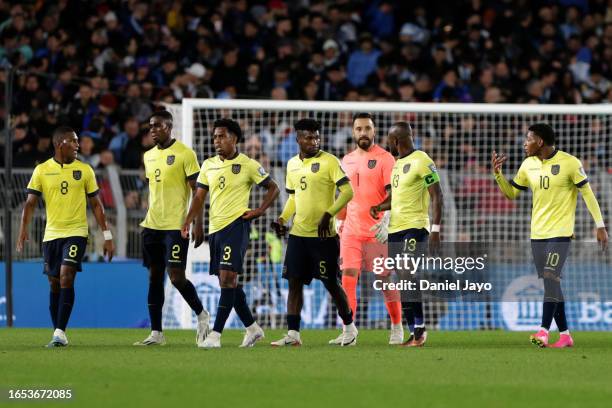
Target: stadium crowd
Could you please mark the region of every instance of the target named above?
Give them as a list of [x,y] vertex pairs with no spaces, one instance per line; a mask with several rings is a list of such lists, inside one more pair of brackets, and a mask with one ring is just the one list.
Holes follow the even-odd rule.
[[[63,123],[76,128],[81,138],[80,159],[98,168],[114,163],[124,168],[141,168],[143,152],[154,144],[146,133],[147,119],[159,102],[176,103],[187,97],[218,98],[253,98],[352,101],[458,102],[570,104],[612,102],[612,1],[604,0],[513,1],[509,0],[437,2],[427,1],[406,2],[377,0],[221,1],[60,0],[56,2],[32,1],[0,1],[0,65],[17,67],[12,104],[15,167],[31,167],[51,156],[50,130]],[[254,139],[247,146],[261,153],[267,141]],[[4,88],[7,71],[1,70],[0,77]],[[459,135],[464,129],[450,129]]]

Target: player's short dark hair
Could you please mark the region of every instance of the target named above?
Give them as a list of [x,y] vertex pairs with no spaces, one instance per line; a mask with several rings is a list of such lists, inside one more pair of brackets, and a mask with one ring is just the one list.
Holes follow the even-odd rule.
[[545,123],[538,123],[530,126],[527,130],[532,132],[536,135],[541,138],[546,145],[551,146],[556,143],[556,138],[555,133],[552,127]]
[[76,133],[72,127],[66,126],[59,126],[59,127],[55,129],[52,135],[52,143],[55,145],[61,143],[68,134]]
[[213,134],[216,128],[225,128],[231,133],[237,137],[237,142],[243,142],[243,135],[242,131],[238,122],[229,118],[222,118],[216,120],[213,124]]
[[357,119],[369,119],[371,120],[373,124],[375,124],[373,115],[371,113],[367,112],[357,112],[353,117],[353,122],[352,120],[353,126]]
[[294,124],[294,128],[296,132],[299,131],[304,131],[319,132],[321,128],[321,127],[320,123],[316,120],[311,118],[304,118],[299,120]]
[[412,137],[413,133],[412,128],[408,122],[404,121],[397,121],[390,127],[392,128],[396,128],[399,130],[398,135],[399,138],[408,136]]
[[173,123],[173,117],[171,113],[169,111],[165,110],[160,110],[152,113],[150,117],[149,118],[149,122],[153,117],[158,117],[168,122]]

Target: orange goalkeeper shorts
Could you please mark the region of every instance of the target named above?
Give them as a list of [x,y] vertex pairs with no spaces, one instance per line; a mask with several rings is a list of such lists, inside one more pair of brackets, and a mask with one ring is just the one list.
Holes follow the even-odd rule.
[[382,264],[382,260],[387,257],[387,245],[379,243],[375,238],[364,238],[350,235],[342,234],[340,241],[340,266],[341,270],[352,269],[356,269],[360,271],[373,271],[376,266],[379,271]]

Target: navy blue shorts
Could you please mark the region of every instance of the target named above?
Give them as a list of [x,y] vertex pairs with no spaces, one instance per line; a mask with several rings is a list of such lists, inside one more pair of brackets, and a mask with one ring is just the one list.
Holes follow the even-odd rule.
[[219,270],[227,270],[242,274],[244,269],[244,262],[249,243],[250,229],[250,221],[245,220],[240,217],[222,229],[209,235],[210,261],[209,273],[212,275],[219,275]]
[[389,256],[393,257],[398,254],[402,254],[406,253],[412,256],[420,256],[427,248],[429,232],[423,228],[421,229],[408,229],[388,234],[389,252]]
[[186,268],[189,239],[183,238],[180,230],[159,230],[143,228],[142,233],[143,265],[148,268],[154,265],[162,266],[165,268],[179,268],[184,269]]
[[[408,229],[388,234],[389,257],[395,258],[398,255],[402,256],[405,254],[410,257],[419,257],[427,254],[429,232],[424,228],[420,229]],[[404,302],[421,302],[422,298],[419,286],[420,271],[397,269],[396,272],[400,280],[404,280],[416,283],[417,290],[401,291],[401,300]]]
[[88,239],[85,237],[75,237],[59,238],[54,240],[43,242],[42,246],[44,263],[44,268],[43,273],[50,276],[59,277],[61,265],[73,267],[78,271],[82,271],[82,259],[86,251]]
[[300,279],[303,283],[308,284],[315,278],[323,281],[327,281],[331,278],[338,279],[340,272],[338,263],[340,252],[338,237],[331,237],[323,239],[316,237],[301,237],[293,235],[289,235],[283,271],[283,278],[288,279]]
[[534,261],[539,278],[549,277],[554,278],[561,278],[562,273],[562,269],[569,253],[570,248],[571,238],[567,237],[558,237],[546,239],[532,239],[531,244]]

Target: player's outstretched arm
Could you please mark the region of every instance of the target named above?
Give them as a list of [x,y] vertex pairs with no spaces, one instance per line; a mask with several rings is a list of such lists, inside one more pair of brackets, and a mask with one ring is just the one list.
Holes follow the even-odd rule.
[[509,199],[515,199],[520,194],[520,190],[513,186],[503,175],[502,170],[502,166],[507,160],[507,156],[503,154],[498,155],[496,151],[493,151],[491,161],[492,168],[495,179],[500,189],[505,196]]
[[440,247],[440,241],[441,241],[439,228],[441,224],[443,203],[443,195],[440,186],[439,181],[438,183],[433,184],[428,187],[428,191],[430,195],[432,202],[432,209],[433,223],[431,232],[429,240],[429,248],[433,253],[437,253]]
[[[191,235],[191,239],[194,243],[194,247],[197,248],[204,242],[203,212],[201,211],[196,214],[195,220],[195,224]],[[194,199],[198,189],[197,187],[197,183],[195,179],[189,180],[189,184],[192,191],[192,200]]]
[[192,223],[198,216],[202,216],[203,207],[206,197],[208,193],[208,189],[199,185],[192,199],[189,210],[183,225],[181,232],[182,237],[188,239],[189,237],[190,228]]
[[599,204],[590,186],[590,183],[586,182],[583,186],[579,188],[586,205],[597,226],[597,241],[601,244],[602,250],[606,251],[608,244],[608,236],[603,219]]
[[248,220],[254,219],[262,216],[265,212],[279,195],[279,189],[277,184],[271,179],[265,186],[267,191],[259,208],[248,211],[243,214],[242,218]]
[[112,235],[108,227],[106,219],[103,205],[98,194],[94,196],[89,198],[89,202],[98,225],[103,232],[105,240],[103,246],[103,252],[104,256],[107,256],[109,263],[112,259],[114,254],[114,244],[112,239]]
[[23,208],[18,238],[16,246],[16,249],[19,254],[22,250],[25,242],[29,240],[28,227],[35,209],[38,202],[38,196],[34,194],[28,194]]

